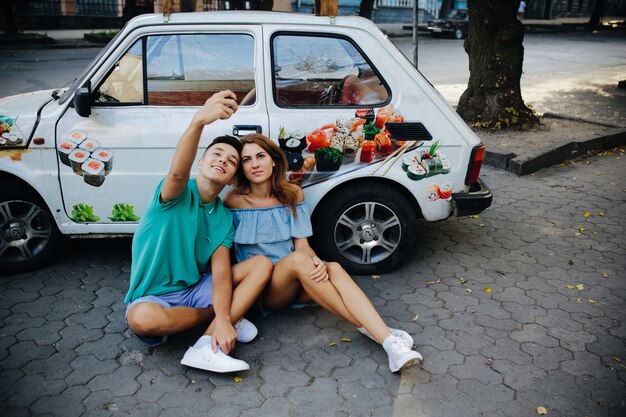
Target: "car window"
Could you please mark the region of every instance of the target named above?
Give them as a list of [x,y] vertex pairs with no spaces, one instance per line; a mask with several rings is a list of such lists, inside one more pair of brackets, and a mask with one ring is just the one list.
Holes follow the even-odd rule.
[[[195,34],[191,35],[171,35],[149,36],[145,39],[146,56],[145,70],[143,59],[143,40],[138,40],[115,65],[105,79],[95,91],[92,103],[101,105],[120,104],[140,104],[178,106],[200,106],[215,92],[228,89],[236,93],[240,105],[252,105],[256,101],[254,73],[254,41],[251,35],[235,34]],[[144,69],[147,76],[144,83]],[[144,89],[148,90],[144,98]]]
[[111,104],[115,103],[132,104],[139,104],[143,102],[143,84],[142,43],[139,39],[124,55],[114,66],[106,78],[96,90],[93,99],[94,104]]
[[274,96],[278,106],[332,106],[379,105],[385,103],[389,97],[389,91],[377,72],[358,49],[348,39],[319,35],[310,36],[306,35],[278,34],[272,40],[272,57],[274,68]]
[[172,105],[191,106],[202,105],[213,93],[227,89],[232,90],[237,96],[239,102],[245,105],[255,103],[254,56],[254,40],[252,36],[240,34],[195,34],[191,35],[171,35],[151,36],[147,38],[146,46],[148,105]]

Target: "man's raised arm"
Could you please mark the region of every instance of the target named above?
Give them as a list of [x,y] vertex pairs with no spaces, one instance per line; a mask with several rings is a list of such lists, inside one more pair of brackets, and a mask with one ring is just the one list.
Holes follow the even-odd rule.
[[220,119],[228,119],[237,109],[236,95],[230,90],[225,90],[212,95],[198,111],[183,134],[177,145],[173,158],[172,163],[161,190],[161,202],[165,203],[179,197],[185,189],[190,176],[190,172],[196,157],[199,142],[204,126]]

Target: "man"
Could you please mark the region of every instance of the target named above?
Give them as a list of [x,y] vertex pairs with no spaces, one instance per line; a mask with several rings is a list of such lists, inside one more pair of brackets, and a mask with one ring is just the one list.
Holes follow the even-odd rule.
[[271,262],[265,257],[255,257],[231,267],[229,251],[233,238],[232,214],[223,205],[218,195],[224,187],[233,183],[239,164],[241,145],[236,138],[228,136],[218,137],[211,143],[198,163],[198,173],[195,179],[190,179],[190,173],[204,126],[220,119],[228,119],[237,109],[236,96],[230,91],[221,91],[210,97],[193,118],[177,145],[169,172],[160,183],[140,222],[133,240],[130,285],[125,300],[127,304],[126,316],[129,327],[140,339],[153,346],[163,343],[169,335],[212,320],[204,334],[185,354],[180,363],[188,366],[216,372],[230,372],[250,369],[247,363],[228,356],[236,341],[249,342],[257,335],[256,327],[243,317],[269,280],[272,268]]

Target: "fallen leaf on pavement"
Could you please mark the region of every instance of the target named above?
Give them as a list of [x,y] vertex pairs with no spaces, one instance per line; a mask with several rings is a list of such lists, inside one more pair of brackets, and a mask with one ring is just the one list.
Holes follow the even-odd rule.
[[484,290],[485,293],[490,293],[492,292],[492,288],[488,287],[487,286]]
[[579,226],[578,231],[583,232],[587,229],[584,227],[580,227]]
[[583,216],[586,218],[588,218],[590,216],[590,212],[586,211],[588,212],[584,212]]
[[594,231],[591,233],[594,235],[598,235],[598,232]]
[[547,413],[547,409],[544,407],[540,406],[536,408],[536,410],[537,414],[542,415],[546,415]]
[[378,275],[372,275],[372,279],[378,279],[381,277]]
[[607,272],[603,272],[602,274],[604,278],[608,278],[609,276]]
[[588,301],[590,304],[594,304],[598,302],[597,301],[592,299],[588,299]]
[[417,320],[418,320],[419,316],[417,313],[411,320],[413,322]]
[[611,359],[616,362],[620,363],[622,362],[621,358],[620,358],[616,356],[612,356]]
[[427,282],[427,285],[431,285],[440,283],[441,281],[441,279],[435,279],[437,280]]
[[476,219],[480,216],[477,215],[472,215],[469,217]]
[[570,284],[569,284],[565,286],[569,289],[573,289],[575,288],[574,285]]
[[581,291],[584,290],[584,285],[579,283],[579,284],[576,285],[576,289],[581,290]]
[[345,338],[341,338],[342,343],[343,342],[350,343],[351,341],[351,339],[350,338],[344,337]]
[[581,298],[577,298],[576,301],[577,303],[582,304],[582,299]]
[[237,383],[238,383],[242,381],[242,378],[238,376],[234,377],[234,382]]
[[472,289],[468,288],[466,290],[470,295],[472,293]]
[[574,235],[578,237],[579,236],[581,236],[581,233],[579,232],[575,232]]
[[330,345],[328,346],[333,347],[337,345],[337,343],[336,342],[332,342],[328,344]]
[[602,217],[605,216],[605,212],[601,211],[597,214]]
[[574,262],[571,258],[569,261],[568,259],[568,264],[571,265],[575,264],[574,263]]
[[467,280],[465,278],[461,277],[460,276],[459,281],[463,284],[467,282]]

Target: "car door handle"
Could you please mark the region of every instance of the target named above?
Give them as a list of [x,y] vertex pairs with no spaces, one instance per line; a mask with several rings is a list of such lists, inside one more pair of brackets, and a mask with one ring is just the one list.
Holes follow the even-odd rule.
[[232,134],[235,136],[241,136],[252,133],[262,133],[262,127],[259,125],[234,125],[233,127]]

